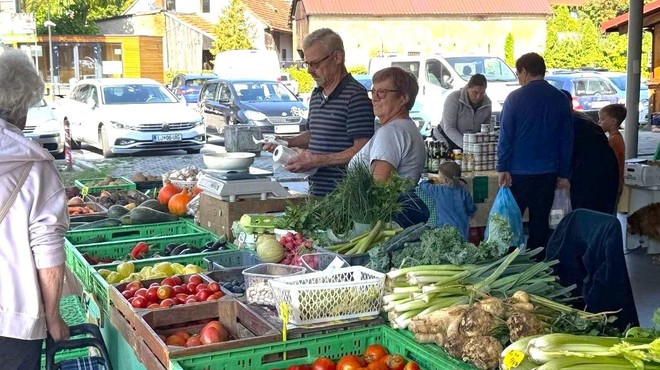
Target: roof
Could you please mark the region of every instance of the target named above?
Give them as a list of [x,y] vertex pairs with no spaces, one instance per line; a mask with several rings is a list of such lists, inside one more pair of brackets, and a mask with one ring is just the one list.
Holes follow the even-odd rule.
[[296,0],[296,2],[301,1],[307,14],[312,15],[357,15],[390,16],[433,15],[498,15],[502,14],[551,15],[552,11],[548,0],[410,0],[404,1],[396,0]]
[[572,7],[580,7],[584,6],[587,2],[589,0],[549,0],[550,5],[560,5]]
[[274,30],[289,32],[293,32],[289,24],[290,5],[287,0],[242,0],[242,1],[253,15],[261,20],[270,28]]
[[91,79],[84,79],[79,81],[78,83],[83,83],[94,84],[100,86],[112,86],[132,84],[147,85],[162,85],[161,83],[152,79],[146,78],[95,78]]
[[[604,22],[600,26],[601,32],[619,32],[624,33],[627,31],[627,27],[629,19],[629,13],[626,13],[619,16]],[[649,23],[648,17],[656,13],[660,12],[660,0],[656,0],[647,4],[643,8],[643,20],[642,22],[644,27],[652,25],[650,21]]]
[[215,26],[204,18],[198,15],[194,14],[190,14],[178,13],[169,11],[164,13],[200,31],[205,34],[211,38],[216,39],[213,32]]

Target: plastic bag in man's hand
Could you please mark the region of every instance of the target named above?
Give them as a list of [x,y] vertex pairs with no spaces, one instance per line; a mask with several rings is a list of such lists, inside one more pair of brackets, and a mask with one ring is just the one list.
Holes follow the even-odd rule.
[[496,215],[500,215],[508,221],[513,236],[512,239],[512,246],[519,247],[524,247],[525,242],[524,238],[522,220],[522,215],[509,187],[500,187],[489,214],[488,224],[485,231],[485,238],[488,239],[489,235],[489,227],[492,218]]
[[565,216],[572,211],[572,207],[570,197],[570,192],[566,189],[555,189],[555,193],[553,202],[551,210],[549,216],[549,226],[551,229],[555,229],[563,218]]

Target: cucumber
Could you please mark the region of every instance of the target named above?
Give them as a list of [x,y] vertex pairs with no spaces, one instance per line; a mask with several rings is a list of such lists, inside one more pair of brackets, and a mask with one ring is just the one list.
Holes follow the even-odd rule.
[[168,222],[177,221],[178,217],[170,213],[166,213],[155,210],[151,208],[145,207],[137,207],[133,209],[127,214],[129,215],[131,220],[131,224],[146,224]]
[[76,227],[71,230],[86,230],[90,229],[103,228],[120,226],[123,224],[119,220],[115,219],[107,218],[109,219],[100,220],[86,223],[82,225]]

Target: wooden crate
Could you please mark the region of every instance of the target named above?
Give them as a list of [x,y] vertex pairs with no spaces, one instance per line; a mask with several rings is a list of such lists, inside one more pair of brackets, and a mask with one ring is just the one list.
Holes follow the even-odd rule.
[[[214,352],[274,342],[281,340],[281,333],[274,327],[244,304],[234,299],[214,301],[210,304],[188,305],[180,305],[164,310],[153,310],[137,314],[140,319],[132,323],[124,318],[124,322],[134,329],[127,335],[138,338],[126,339],[130,343],[142,340],[162,365],[167,368],[171,359],[181,358]],[[206,324],[202,321],[209,319],[219,320],[228,332],[230,337],[229,341],[194,347],[187,347],[167,346],[158,334],[166,336],[178,330],[183,330],[196,333]],[[120,316],[122,312],[116,311]]]
[[289,202],[300,202],[305,200],[308,196],[294,196],[287,198],[273,198],[264,200],[254,199],[241,199],[234,202],[224,201],[209,195],[202,193],[200,199],[199,214],[200,226],[210,230],[219,235],[232,235],[231,230],[232,223],[239,220],[244,214],[255,213],[283,212]]

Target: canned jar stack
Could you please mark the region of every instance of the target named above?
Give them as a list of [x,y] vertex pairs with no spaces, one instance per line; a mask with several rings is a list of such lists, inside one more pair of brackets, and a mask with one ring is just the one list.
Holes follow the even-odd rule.
[[483,132],[475,133],[465,133],[463,136],[463,153],[462,170],[466,172],[477,171],[486,171],[495,170],[497,158],[497,151],[498,133],[481,129]]

